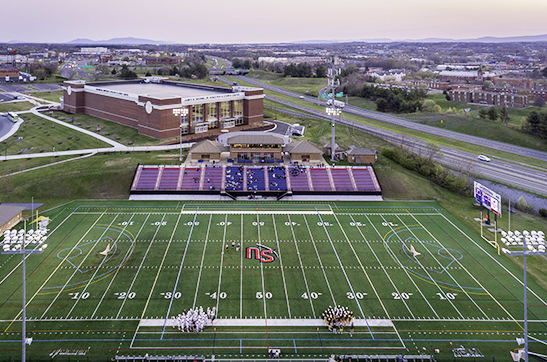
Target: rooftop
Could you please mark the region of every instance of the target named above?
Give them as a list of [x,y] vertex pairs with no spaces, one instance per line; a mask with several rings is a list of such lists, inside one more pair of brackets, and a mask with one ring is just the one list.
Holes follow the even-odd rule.
[[156,98],[175,98],[179,97],[183,98],[209,96],[231,93],[231,90],[224,91],[220,90],[219,91],[203,89],[191,87],[171,85],[169,84],[145,83],[137,83],[121,82],[118,84],[114,83],[98,84],[89,84],[97,88],[106,89],[121,92],[139,95],[147,95]]

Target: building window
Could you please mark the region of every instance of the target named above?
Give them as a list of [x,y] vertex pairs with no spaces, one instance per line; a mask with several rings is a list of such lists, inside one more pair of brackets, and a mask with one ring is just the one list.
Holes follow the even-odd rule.
[[199,104],[201,105],[194,105],[192,115],[194,124],[202,123],[204,120],[204,108],[203,104]]
[[244,123],[243,117],[238,117],[240,118],[236,118],[235,123],[235,125],[243,125]]
[[235,126],[235,122],[232,120],[228,121],[222,121],[222,127],[225,128],[231,128]]
[[230,102],[222,102],[221,101],[220,106],[221,119],[224,119],[231,118],[230,106]]
[[211,103],[207,104],[207,122],[213,122],[218,120],[217,108],[217,104],[215,103]]
[[208,131],[208,126],[206,125],[199,125],[201,126],[196,126],[195,128],[195,132],[193,132],[197,134],[200,133],[204,133]]
[[234,117],[243,117],[243,100],[237,100],[235,101],[234,102]]

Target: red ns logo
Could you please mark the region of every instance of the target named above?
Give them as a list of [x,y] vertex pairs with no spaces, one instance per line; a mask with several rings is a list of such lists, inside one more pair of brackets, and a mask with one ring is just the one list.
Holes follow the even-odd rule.
[[260,260],[260,262],[267,263],[273,262],[278,255],[274,249],[259,244],[255,247],[247,247],[245,253],[245,259],[253,259]]

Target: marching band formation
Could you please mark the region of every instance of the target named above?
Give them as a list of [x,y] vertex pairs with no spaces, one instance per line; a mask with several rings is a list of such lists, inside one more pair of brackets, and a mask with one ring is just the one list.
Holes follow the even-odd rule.
[[203,331],[203,330],[210,322],[211,326],[216,316],[216,307],[211,308],[207,308],[205,313],[201,305],[200,307],[195,309],[191,309],[187,312],[183,310],[183,313],[172,317],[173,324],[173,328],[178,328],[179,331],[186,332],[194,332],[198,333]]

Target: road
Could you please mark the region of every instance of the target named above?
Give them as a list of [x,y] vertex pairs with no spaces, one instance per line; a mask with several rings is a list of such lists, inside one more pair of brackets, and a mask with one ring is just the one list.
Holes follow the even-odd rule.
[[[383,113],[368,110],[350,105],[346,105],[343,111],[350,114],[367,118],[421,132],[456,140],[489,148],[507,152],[540,160],[547,162],[547,152],[538,151],[527,148],[490,140],[443,129],[431,126],[420,124],[412,120]],[[301,94],[294,92],[253,79],[243,76],[236,76],[236,78],[259,87],[289,96],[295,98],[301,98]],[[325,106],[325,102],[310,96],[304,96],[304,100],[317,105]]]
[[[543,196],[547,196],[547,173],[540,170],[534,170],[524,166],[498,160],[494,160],[489,163],[478,163],[476,154],[458,150],[453,148],[441,146],[443,155],[434,159],[457,170],[468,170],[477,175],[520,188],[532,191]],[[418,153],[424,152],[426,143],[418,138],[402,135],[398,133],[346,119],[338,118],[336,122],[343,125],[354,128],[379,137],[395,144],[400,144]],[[330,116],[320,111],[288,101],[277,98],[276,102],[313,115],[319,119],[330,121]],[[272,96],[266,96],[267,99],[273,100]],[[232,83],[228,80],[224,79],[225,82]],[[297,98],[301,96],[294,93]],[[246,82],[248,78],[243,78]]]

